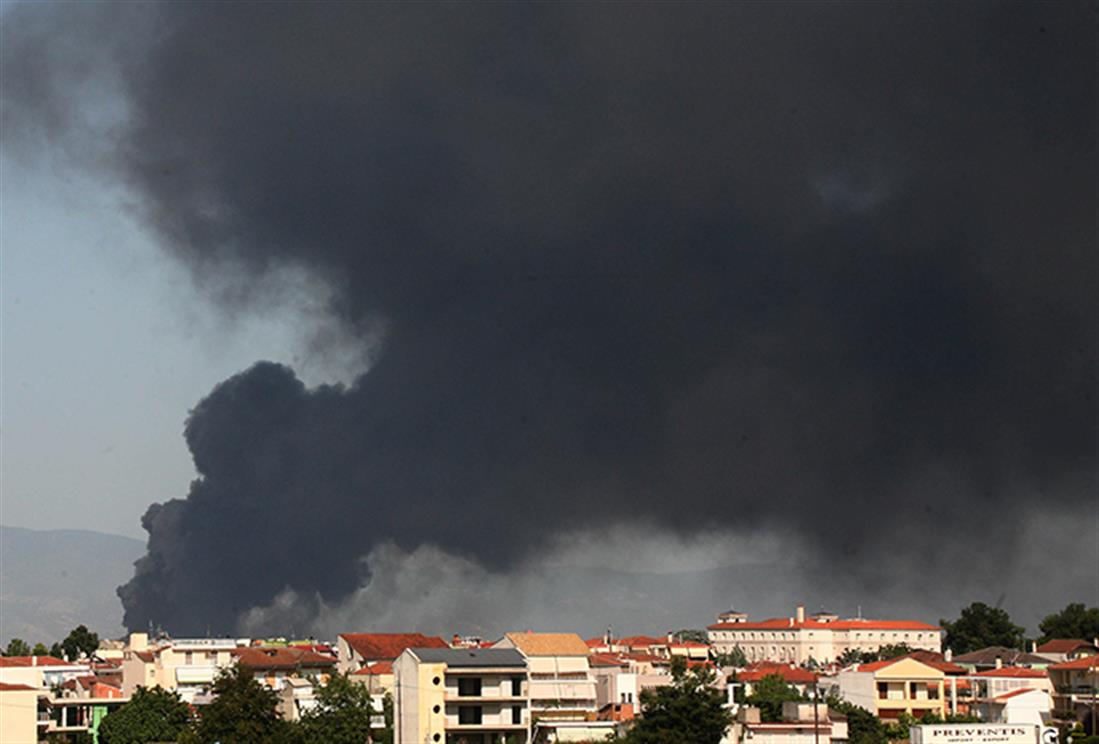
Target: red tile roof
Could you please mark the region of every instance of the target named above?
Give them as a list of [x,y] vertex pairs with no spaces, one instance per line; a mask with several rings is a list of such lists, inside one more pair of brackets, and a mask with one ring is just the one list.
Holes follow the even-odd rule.
[[991,669],[978,672],[972,676],[985,677],[1026,678],[1045,678],[1049,675],[1043,670],[1033,669],[1022,667],[1005,667],[998,669]]
[[0,682],[0,692],[7,691],[29,691],[36,692],[39,690],[33,687],[21,684],[15,684]]
[[231,653],[237,657],[238,663],[242,666],[254,669],[330,668],[336,665],[336,658],[306,650],[287,648],[272,648],[245,647],[234,649]]
[[756,622],[717,623],[708,626],[708,630],[783,630],[812,629],[835,630],[894,630],[939,631],[940,627],[917,621],[903,620],[839,620],[828,622],[821,622],[813,620],[798,621],[790,618],[775,618]]
[[625,646],[631,648],[646,648],[654,646],[661,646],[666,645],[666,639],[662,639],[649,636],[639,635],[617,639],[612,641],[612,645]]
[[448,644],[439,637],[428,636],[418,633],[347,633],[339,636],[345,640],[350,647],[366,661],[394,660],[405,650],[409,648],[449,648]]
[[589,658],[589,664],[593,667],[623,667],[628,666],[628,660],[614,654],[593,653]]
[[1080,670],[1099,669],[1099,656],[1086,656],[1075,660],[1052,665],[1048,669],[1061,671],[1070,670]]
[[965,668],[949,662],[931,662],[927,660],[909,655],[886,659],[885,662],[871,662],[868,664],[858,664],[858,671],[875,671],[891,666],[904,659],[910,658],[915,662],[929,666],[934,669],[939,669],[943,674],[952,675],[964,675],[966,672]]
[[1040,653],[1067,653],[1082,648],[1094,648],[1092,643],[1079,639],[1053,639],[1038,646],[1036,650]]
[[768,676],[775,675],[782,677],[785,682],[799,684],[811,684],[817,680],[817,675],[811,671],[803,668],[780,664],[763,662],[751,665],[737,675],[738,680],[748,682],[757,682]]
[[599,647],[603,647],[608,645],[602,637],[587,639],[584,643],[590,648]]
[[384,675],[393,674],[393,662],[387,661],[382,661],[362,667],[351,674],[364,676],[373,675]]
[[1004,693],[992,699],[996,701],[1002,701],[1024,694],[1037,691],[1033,688],[1021,688]]
[[47,666],[54,667],[58,666],[71,667],[88,666],[71,663],[53,656],[12,656],[10,657],[0,657],[0,667],[18,667]]

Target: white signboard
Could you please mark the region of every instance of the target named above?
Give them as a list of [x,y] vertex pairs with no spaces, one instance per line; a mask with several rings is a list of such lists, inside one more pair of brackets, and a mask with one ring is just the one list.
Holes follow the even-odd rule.
[[910,732],[911,744],[1041,744],[1039,727],[1035,725],[968,723],[950,724],[920,725],[911,727]]

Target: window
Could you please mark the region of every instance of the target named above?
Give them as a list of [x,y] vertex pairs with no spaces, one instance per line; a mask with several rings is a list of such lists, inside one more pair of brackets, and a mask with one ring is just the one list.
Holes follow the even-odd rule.
[[189,651],[184,654],[185,658],[184,663],[189,666],[193,664],[193,653]]
[[938,686],[934,684],[928,684],[927,689],[927,695],[928,699],[935,700],[939,699],[939,694]]
[[458,720],[459,724],[482,724],[482,710],[481,706],[462,706],[458,708]]
[[458,680],[458,695],[465,697],[473,697],[481,695],[481,678],[475,677],[460,677]]
[[888,699],[888,684],[880,681],[877,685],[878,699]]
[[511,680],[511,692],[512,696],[522,696],[522,677],[512,677]]
[[512,706],[512,724],[522,724],[522,706]]

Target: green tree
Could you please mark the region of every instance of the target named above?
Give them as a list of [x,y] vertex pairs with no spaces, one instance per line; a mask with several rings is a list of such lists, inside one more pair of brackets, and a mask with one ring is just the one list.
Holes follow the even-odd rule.
[[112,712],[104,718],[99,728],[99,739],[102,744],[144,744],[151,741],[160,742],[175,741],[191,723],[190,707],[181,700],[177,693],[157,687],[150,689],[138,686],[129,702]]
[[63,648],[59,642],[54,642],[51,646],[49,650],[49,655],[58,658],[63,658],[65,654]]
[[673,680],[671,685],[643,691],[639,697],[644,713],[624,740],[628,744],[719,744],[731,722],[731,716],[723,706],[724,697],[720,691],[712,686],[715,678],[713,672],[706,668],[688,670],[684,658],[673,658],[671,671]]
[[42,656],[49,655],[49,649],[42,643],[40,642],[35,644],[34,648],[32,649],[31,654],[37,656]]
[[978,601],[963,609],[959,618],[952,622],[944,619],[939,621],[946,632],[945,646],[957,654],[967,653],[990,646],[1001,646],[1021,649],[1024,645],[1024,628],[1013,624],[1007,612],[1000,608],[994,608]]
[[880,720],[870,712],[847,701],[832,696],[828,701],[829,708],[843,714],[847,719],[849,744],[887,744],[888,740],[884,726]]
[[1041,633],[1040,642],[1044,642],[1054,638],[1093,640],[1099,636],[1099,607],[1088,608],[1082,603],[1070,603],[1060,612],[1046,616],[1038,626]]
[[848,649],[837,658],[837,663],[842,667],[850,666],[854,664],[865,663],[869,663],[878,660],[877,655],[871,652],[866,652],[855,649]]
[[86,626],[82,624],[72,630],[65,639],[61,642],[60,646],[66,658],[72,660],[79,658],[81,654],[91,657],[99,647],[99,638],[97,634],[90,632]]
[[363,685],[351,680],[346,674],[332,676],[327,683],[316,691],[317,706],[306,714],[302,720],[303,734],[306,740],[334,744],[361,744],[368,739],[371,729],[371,720],[374,712],[372,698],[368,689]]
[[672,635],[679,642],[686,642],[709,643],[708,635],[705,630],[697,629],[681,629]]
[[278,698],[274,692],[256,681],[251,671],[238,665],[223,670],[214,681],[212,691],[216,696],[213,702],[203,708],[195,731],[197,740],[203,744],[264,744],[289,741],[291,727],[278,716],[277,709]]
[[737,644],[729,652],[722,654],[716,654],[715,661],[719,667],[730,667],[742,668],[747,666],[748,662],[747,658],[743,650]]
[[25,641],[19,638],[11,638],[3,653],[4,656],[12,657],[13,656],[25,656],[30,655],[30,647]]
[[898,644],[888,644],[880,648],[876,655],[878,660],[891,660],[905,656],[913,652],[913,648],[904,643]]
[[747,705],[759,708],[761,721],[765,723],[781,722],[783,702],[803,700],[802,696],[779,675],[773,674],[766,676],[753,686],[751,694],[744,700]]
[[383,712],[384,728],[380,731],[372,732],[372,741],[376,744],[393,744],[394,740],[394,702],[391,694],[386,692],[383,699]]

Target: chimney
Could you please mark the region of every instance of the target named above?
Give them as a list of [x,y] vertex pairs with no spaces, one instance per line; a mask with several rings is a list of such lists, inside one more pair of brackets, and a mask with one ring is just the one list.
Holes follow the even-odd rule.
[[945,662],[952,662],[953,657],[953,653],[952,649],[948,647],[945,652],[944,656]]
[[612,626],[608,625],[603,638],[605,645],[609,646],[611,643],[613,637],[612,632]]
[[459,635],[455,633],[452,638],[452,647],[457,647],[461,644],[461,639]]
[[1037,645],[1036,641],[1031,641],[1030,644],[1030,652],[1034,655],[1037,651]]
[[799,624],[805,622],[805,609],[804,605],[799,604],[796,608],[796,619]]
[[32,655],[32,666],[37,666],[37,658],[39,658],[35,655]]
[[1003,661],[1002,656],[998,654],[995,658],[995,669],[1003,669]]
[[666,635],[667,643],[671,644],[675,642],[674,634],[673,631],[669,630]]

